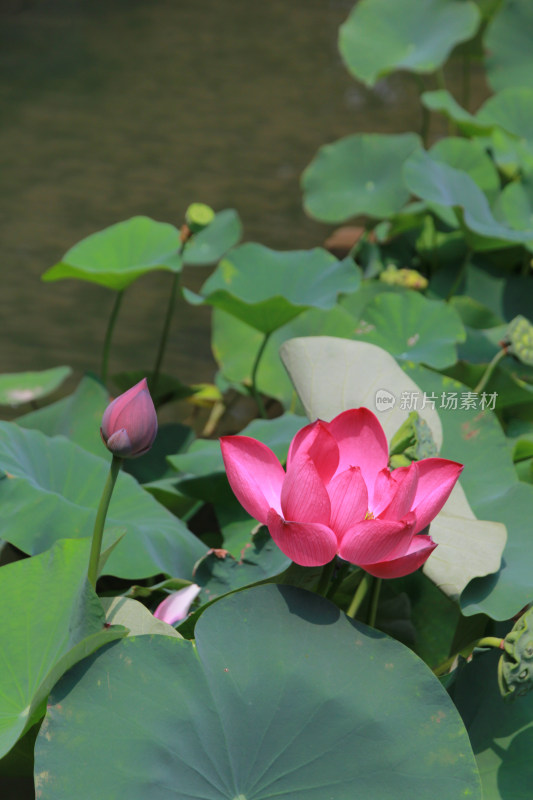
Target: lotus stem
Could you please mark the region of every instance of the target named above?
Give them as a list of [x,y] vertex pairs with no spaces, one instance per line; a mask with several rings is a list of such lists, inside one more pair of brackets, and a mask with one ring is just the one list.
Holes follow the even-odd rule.
[[507,354],[504,347],[497,352],[488,365],[481,379],[473,391],[479,394],[483,391],[489,381],[496,366],[499,362]]
[[123,459],[117,456],[113,455],[108,475],[100,501],[96,516],[89,560],[88,575],[89,582],[95,589],[98,576],[98,570],[105,522],[109,505],[117,477],[121,467]]
[[109,357],[112,336],[118,314],[122,301],[124,293],[124,289],[117,292],[107,327],[102,353],[101,372],[101,379],[105,386],[107,382]]
[[347,616],[353,619],[365,597],[371,582],[371,579],[368,573],[364,573],[362,578],[354,594],[354,596],[348,609],[346,612]]
[[263,340],[256,355],[252,369],[251,376],[251,393],[255,400],[261,417],[265,419],[267,418],[265,407],[257,387],[257,375],[259,364],[271,334],[271,332],[267,332],[264,336]]
[[159,343],[158,351],[155,364],[150,383],[151,392],[155,400],[157,387],[159,380],[161,367],[166,349],[169,332],[175,306],[175,302],[179,284],[179,273],[175,273],[172,279],[172,283],[164,322]]
[[438,677],[446,675],[459,655],[466,657],[468,657],[476,647],[489,647],[499,649],[503,649],[504,640],[502,638],[490,636],[486,636],[473,641],[460,650],[437,667],[432,672]]
[[331,561],[327,563],[323,566],[321,574],[316,590],[317,594],[322,596],[326,596],[327,592],[330,582],[335,570],[336,564],[336,556]]
[[375,627],[378,606],[381,587],[382,583],[382,579],[378,578],[374,578],[372,590],[370,610],[368,620],[368,625],[371,627]]

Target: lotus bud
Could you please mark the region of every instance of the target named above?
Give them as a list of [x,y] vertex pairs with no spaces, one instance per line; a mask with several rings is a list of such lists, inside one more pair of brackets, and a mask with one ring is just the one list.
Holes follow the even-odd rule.
[[123,458],[134,458],[150,450],[156,437],[158,427],[156,411],[149,391],[146,377],[144,379],[111,402],[105,411],[102,419],[101,436],[108,449],[116,456]]

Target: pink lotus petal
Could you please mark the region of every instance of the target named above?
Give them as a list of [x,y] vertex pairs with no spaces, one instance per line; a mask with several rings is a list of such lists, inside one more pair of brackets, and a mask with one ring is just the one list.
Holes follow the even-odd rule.
[[378,519],[369,519],[358,523],[346,532],[339,548],[339,555],[344,559],[354,564],[361,566],[371,563],[383,561],[395,558],[407,552],[412,538],[416,519],[414,514],[410,514],[402,521],[393,521]]
[[417,521],[416,532],[420,531],[431,522],[443,507],[463,469],[463,465],[453,461],[439,458],[427,458],[416,463],[419,477],[416,493],[411,508],[416,513]]
[[380,563],[362,565],[367,572],[375,577],[388,579],[402,577],[415,571],[425,563],[437,545],[428,535],[415,535],[411,541],[409,548],[406,554],[396,559],[384,561]]
[[296,563],[302,566],[321,566],[332,560],[336,553],[337,547],[337,539],[333,531],[326,525],[315,523],[288,522],[281,518],[272,508],[268,516],[267,525],[273,540],[282,551]]
[[381,519],[396,520],[404,518],[407,513],[411,510],[417,489],[419,475],[417,464],[415,461],[409,468],[399,468],[393,471],[391,475],[391,480],[392,496],[388,504],[379,515]]
[[296,457],[307,453],[314,462],[322,481],[326,485],[335,473],[339,460],[339,453],[337,444],[329,431],[326,423],[319,420],[301,429],[292,440],[287,457],[287,471]]
[[331,502],[331,515],[329,525],[336,534],[339,542],[340,542],[345,532],[358,521],[363,521],[368,510],[368,492],[359,467],[351,467],[335,477],[327,487]]
[[269,509],[274,508],[281,512],[280,496],[285,474],[283,468],[274,454],[266,445],[250,437],[238,436],[221,437],[220,445],[228,479],[234,493],[241,504],[250,515],[264,524],[267,518]]
[[293,460],[287,472],[281,491],[281,502],[282,514],[285,519],[306,523],[321,523],[329,526],[331,507],[329,496],[312,459],[305,452]]
[[201,591],[201,587],[195,584],[191,584],[178,591],[172,593],[161,602],[153,613],[155,617],[171,625],[186,618],[191,605]]
[[374,500],[374,483],[379,472],[388,465],[388,443],[384,432],[376,416],[366,408],[351,409],[341,413],[330,422],[328,428],[338,444],[340,457],[337,473],[341,472],[352,466],[360,466],[369,494],[369,504],[371,508]]

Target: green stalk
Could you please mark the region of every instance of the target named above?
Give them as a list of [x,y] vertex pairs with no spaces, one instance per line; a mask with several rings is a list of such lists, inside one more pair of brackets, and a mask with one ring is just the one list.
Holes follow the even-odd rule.
[[479,382],[473,391],[479,394],[482,392],[489,381],[492,374],[496,366],[499,362],[506,354],[506,350],[502,347],[495,355],[491,361],[488,365],[486,370],[481,378]]
[[354,618],[361,604],[365,597],[371,581],[370,577],[368,573],[364,573],[362,578],[354,594],[354,596],[346,613],[349,618]]
[[380,593],[382,583],[382,579],[378,578],[374,578],[373,583],[371,601],[370,610],[368,620],[368,625],[371,627],[375,627],[375,623],[376,619]]
[[459,288],[471,259],[472,254],[472,250],[468,248],[464,259],[460,267],[453,283],[450,289],[446,298],[446,301],[448,301],[453,297],[455,293]]
[[93,535],[88,568],[88,578],[94,589],[98,576],[98,571],[105,521],[114,486],[123,461],[121,457],[113,455],[109,473],[106,481],[97,512],[93,531]]
[[125,290],[119,290],[116,295],[115,300],[109,320],[105,337],[102,354],[101,371],[101,380],[105,385],[107,381],[109,356],[112,335]]
[[498,649],[503,649],[503,639],[501,638],[490,636],[482,637],[470,643],[433,670],[433,673],[438,677],[445,675],[448,673],[456,658],[460,655],[468,657],[476,647],[490,647]]
[[174,311],[176,297],[179,284],[179,273],[174,273],[165,318],[161,335],[155,364],[152,375],[150,389],[155,399],[157,386],[159,379],[161,367],[164,355],[166,349],[170,326]]
[[[429,144],[430,118],[430,111],[421,103],[421,111],[422,115],[420,131],[420,136],[426,149]],[[419,96],[419,100],[421,95],[426,89],[422,78],[417,73],[411,73],[417,85]]]
[[255,400],[261,417],[266,419],[267,417],[265,408],[262,399],[258,390],[256,381],[259,364],[272,332],[272,330],[264,335],[264,337],[260,347],[256,355],[252,369],[251,378],[251,393]]
[[336,566],[336,555],[331,561],[327,563],[323,566],[321,574],[316,590],[317,594],[322,596],[326,596],[327,591]]

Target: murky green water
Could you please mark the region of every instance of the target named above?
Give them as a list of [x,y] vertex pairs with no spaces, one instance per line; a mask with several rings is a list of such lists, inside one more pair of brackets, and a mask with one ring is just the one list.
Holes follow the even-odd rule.
[[[113,297],[104,288],[69,281],[41,285],[39,276],[79,239],[112,223],[140,213],[178,224],[189,202],[203,200],[217,209],[236,207],[242,216],[246,237],[280,249],[310,247],[321,242],[328,229],[307,219],[302,211],[299,176],[320,145],[356,131],[404,131],[418,126],[418,106],[412,82],[392,77],[372,93],[358,86],[347,74],[336,51],[337,30],[353,3],[336,0],[199,0],[5,0],[0,7],[0,95],[3,112],[0,133],[0,221],[2,250],[0,306],[2,325],[2,373],[69,363],[79,372],[98,369],[100,346]],[[126,295],[116,334],[111,370],[149,366],[154,358],[170,276],[163,274],[141,280]],[[181,304],[164,368],[187,380],[209,380],[213,375],[208,326],[209,312]],[[184,282],[196,288],[207,274],[187,274]]]

